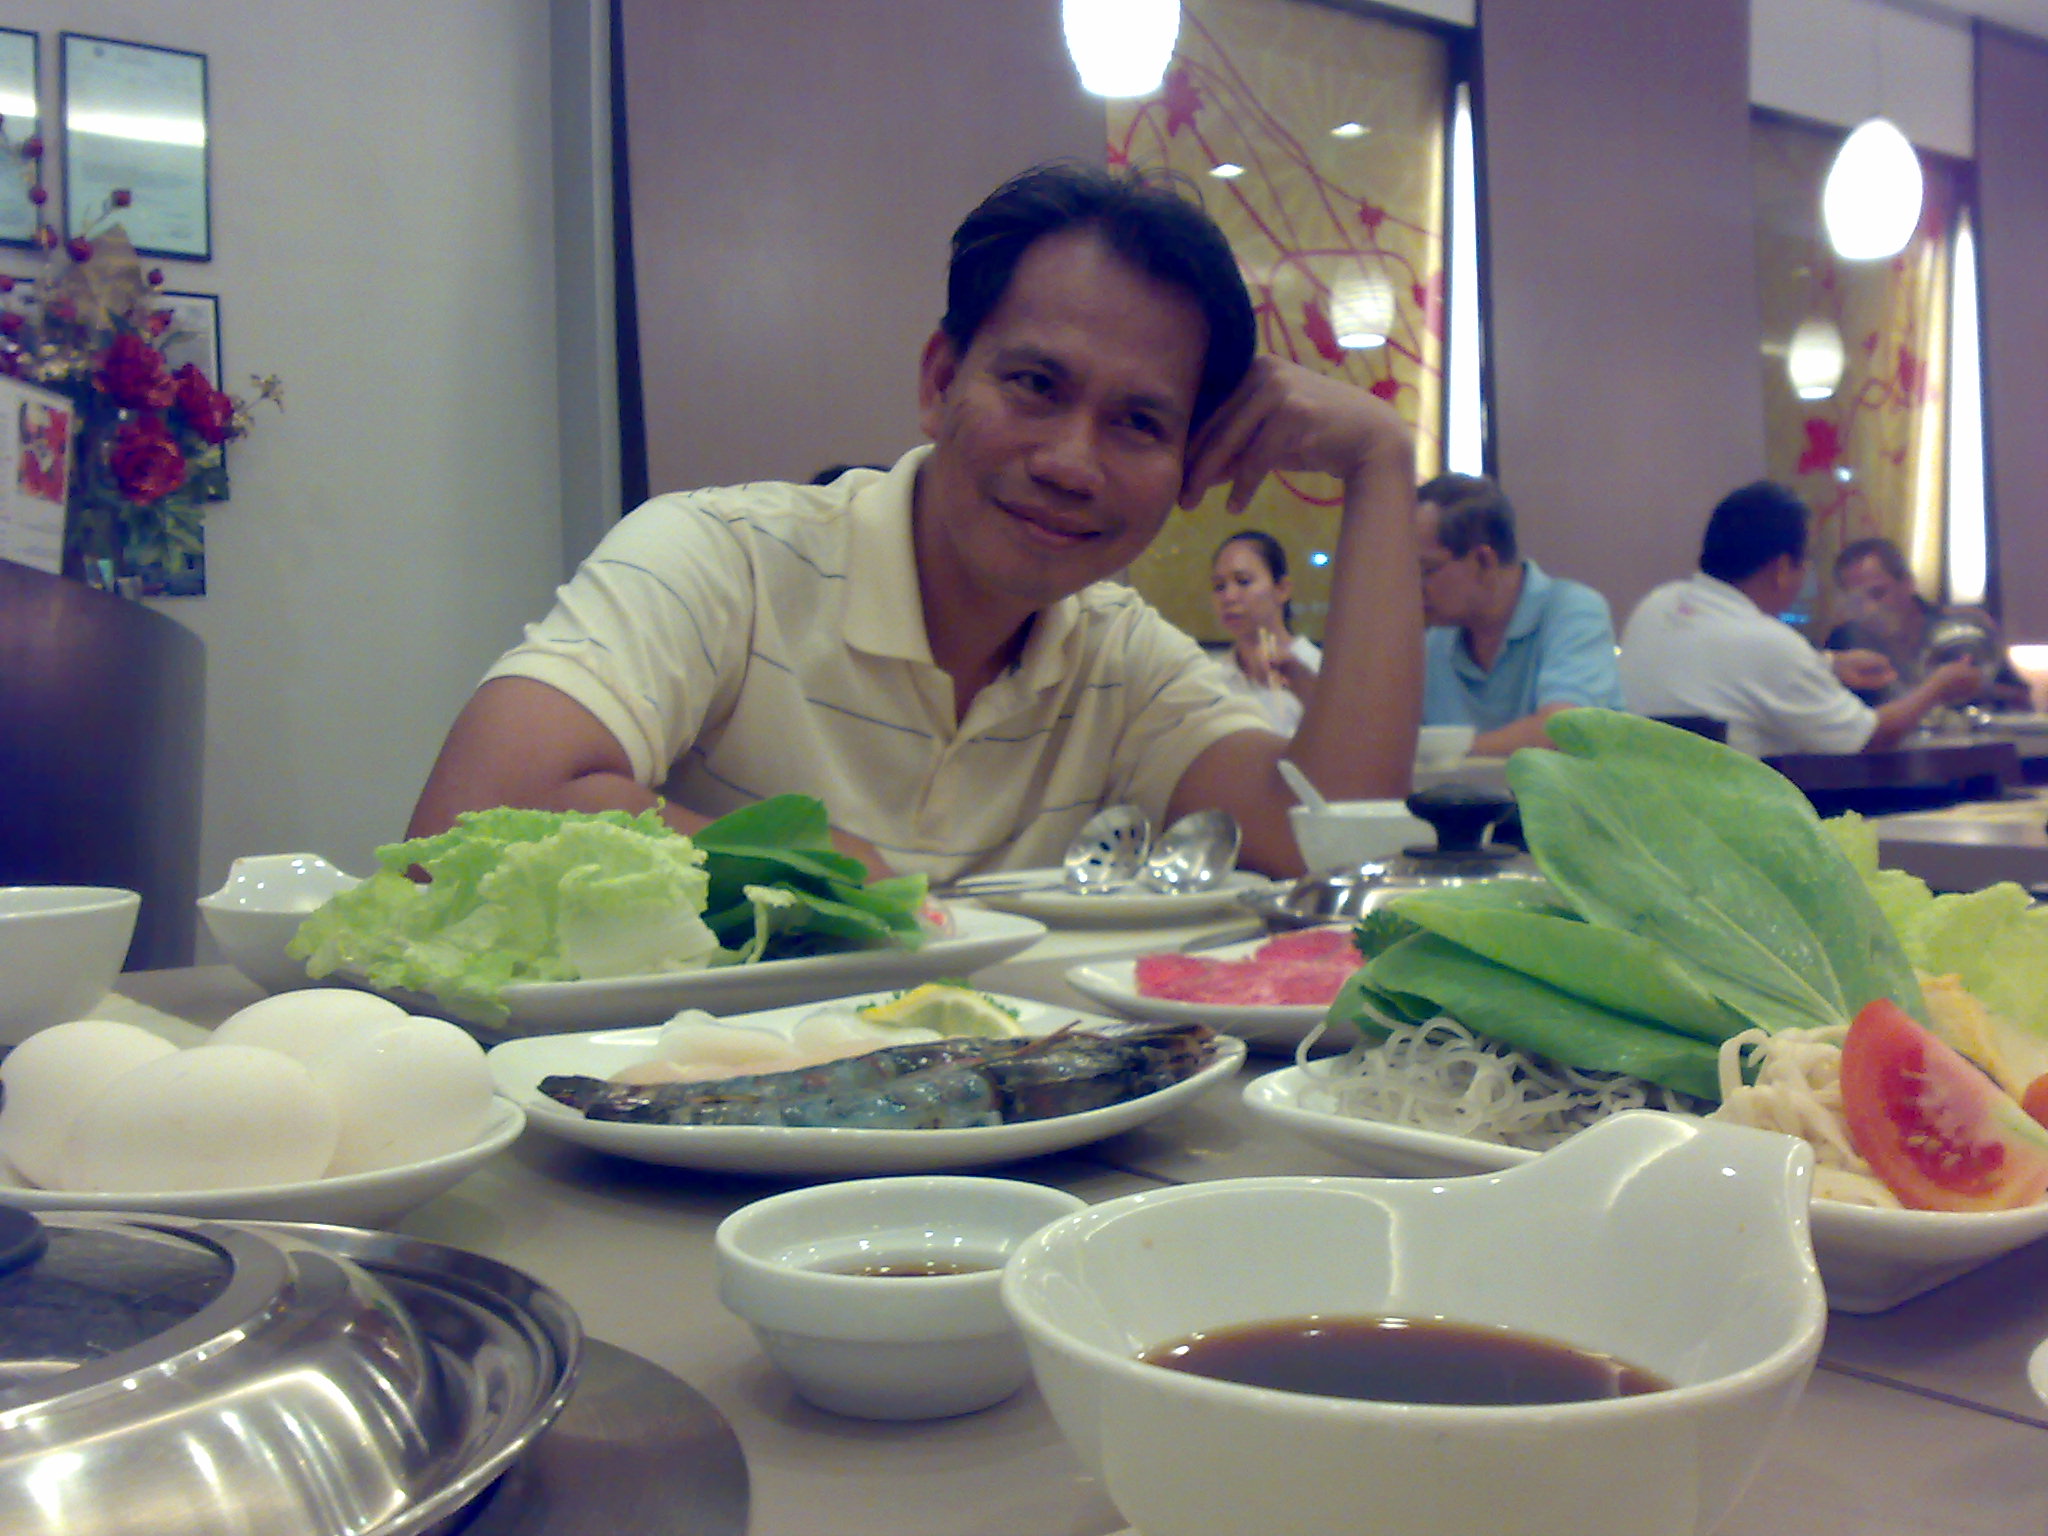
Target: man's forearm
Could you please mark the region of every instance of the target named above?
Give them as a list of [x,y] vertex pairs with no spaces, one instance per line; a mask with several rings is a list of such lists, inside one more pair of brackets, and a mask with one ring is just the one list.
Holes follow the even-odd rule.
[[1519,749],[1527,747],[1548,748],[1551,744],[1546,727],[1548,719],[1574,705],[1564,704],[1546,704],[1531,714],[1490,731],[1476,735],[1469,752],[1475,756],[1504,757]]
[[1877,722],[1862,751],[1886,750],[1894,746],[1919,724],[1926,715],[1944,701],[1936,683],[1929,679],[1876,709]]
[[1365,466],[1348,483],[1335,556],[1322,669],[1288,753],[1324,794],[1332,798],[1386,798],[1406,795],[1410,786],[1420,714],[1423,631],[1413,524],[1413,453],[1404,443]]

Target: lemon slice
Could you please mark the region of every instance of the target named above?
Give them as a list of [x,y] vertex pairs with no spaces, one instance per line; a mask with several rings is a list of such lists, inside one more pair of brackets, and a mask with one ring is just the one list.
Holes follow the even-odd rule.
[[940,1038],[1013,1036],[1022,1033],[1015,1015],[987,995],[960,983],[942,981],[922,984],[881,1003],[859,1010],[859,1016],[870,1022],[895,1027],[930,1029]]

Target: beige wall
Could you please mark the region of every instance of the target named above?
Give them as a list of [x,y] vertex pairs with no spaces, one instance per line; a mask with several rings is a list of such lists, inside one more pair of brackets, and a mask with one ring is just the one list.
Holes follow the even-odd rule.
[[1004,0],[627,0],[624,4],[635,254],[651,483],[655,491],[760,478],[804,478],[831,461],[887,461],[918,441],[913,388],[918,351],[941,315],[948,235],[961,216],[1000,181],[1040,160],[1103,154],[1102,103],[1081,93],[1063,49],[1057,4]]
[[[287,413],[260,417],[255,436],[232,452],[234,495],[208,521],[209,596],[158,605],[205,640],[209,668],[201,883],[210,890],[235,854],[311,849],[362,870],[374,845],[398,835],[445,728],[484,666],[545,600],[559,562],[546,7],[541,0],[370,0],[285,4],[272,0],[18,0],[1,20],[43,33],[45,96],[54,105],[56,34],[65,28],[204,52],[210,65],[215,261],[165,264],[171,288],[220,294],[226,369],[232,381],[258,370],[284,376]],[[3,252],[0,269],[24,270],[17,253]]]

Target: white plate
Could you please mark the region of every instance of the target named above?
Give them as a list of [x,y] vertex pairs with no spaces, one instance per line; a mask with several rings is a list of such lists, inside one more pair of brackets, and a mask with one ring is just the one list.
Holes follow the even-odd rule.
[[[738,1126],[662,1126],[591,1120],[539,1094],[539,1080],[555,1073],[604,1077],[649,1055],[659,1030],[649,1028],[537,1037],[506,1042],[487,1052],[498,1090],[526,1107],[531,1126],[548,1135],[616,1155],[685,1168],[769,1175],[862,1176],[947,1170],[1019,1160],[1068,1149],[1134,1128],[1164,1115],[1233,1076],[1244,1059],[1245,1045],[1232,1037],[1217,1038],[1215,1059],[1191,1077],[1144,1097],[1080,1113],[1012,1125],[956,1130],[888,1130]],[[1044,1033],[1072,1022],[1101,1023],[1105,1020],[1029,1000],[1003,997],[1030,1033]],[[787,1031],[817,1006],[809,1004],[731,1018],[730,1022]],[[876,997],[839,999],[843,1006],[861,1007]]]
[[1166,895],[1142,890],[1097,894],[1077,894],[1063,889],[1059,870],[1046,869],[1009,872],[989,878],[1045,879],[1047,888],[1016,891],[978,891],[971,880],[956,888],[957,894],[970,897],[984,907],[1025,916],[1058,925],[1156,926],[1227,915],[1241,910],[1240,897],[1269,887],[1273,882],[1253,872],[1238,870],[1225,877],[1215,888],[1198,894]]
[[[1135,958],[1084,963],[1068,969],[1064,978],[1076,991],[1126,1017],[1200,1023],[1243,1039],[1254,1049],[1291,1052],[1327,1016],[1327,1005],[1230,1006],[1148,997],[1137,991]],[[1201,959],[1246,959],[1271,939],[1265,937],[1200,951]],[[1348,1027],[1338,1031],[1348,1045],[1356,1036]]]
[[[857,990],[905,988],[929,980],[964,978],[1023,950],[1046,933],[1045,925],[1023,917],[954,906],[954,932],[913,949],[885,947],[705,970],[593,981],[512,984],[504,990],[509,1019],[484,1031],[495,1036],[524,1036],[661,1024],[689,1007],[725,1014],[835,998]],[[383,993],[410,1011],[434,1014],[473,1024],[421,994],[395,989]]]
[[[2008,1212],[1982,1213],[1884,1210],[1816,1198],[1812,1205],[1812,1239],[1831,1308],[1862,1314],[1883,1311],[2048,1235],[2048,1203]],[[1246,1085],[1243,1098],[1248,1110],[1326,1150],[1354,1158],[1376,1172],[1393,1176],[1440,1177],[1490,1172],[1529,1161],[1538,1154],[1452,1136],[1344,1116],[1302,1106],[1303,1091],[1314,1087],[1302,1068],[1285,1068]]]
[[[494,1099],[484,1136],[468,1148],[410,1165],[300,1183],[224,1190],[98,1194],[57,1191],[0,1181],[0,1202],[35,1210],[123,1211],[226,1219],[271,1220],[379,1228],[448,1190],[478,1166],[517,1139],[527,1120],[521,1108],[503,1096]],[[8,1181],[20,1177],[0,1164]]]

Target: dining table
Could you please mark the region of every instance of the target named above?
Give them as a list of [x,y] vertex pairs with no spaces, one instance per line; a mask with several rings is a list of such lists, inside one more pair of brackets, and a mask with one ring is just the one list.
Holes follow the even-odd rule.
[[[397,1232],[478,1252],[526,1271],[567,1298],[590,1336],[680,1378],[729,1424],[744,1456],[750,1536],[1107,1536],[1125,1525],[1030,1386],[997,1407],[951,1419],[893,1424],[836,1416],[803,1403],[717,1296],[713,1232],[732,1211],[798,1181],[705,1173],[627,1160],[566,1144],[530,1127],[514,1146],[396,1223]],[[1722,1536],[2039,1536],[2048,1531],[2048,1408],[2029,1386],[2028,1356],[2048,1334],[2048,1242],[2034,1244],[1879,1315],[1831,1314],[1819,1366]],[[1189,1182],[1278,1174],[1360,1176],[1366,1168],[1259,1122],[1242,1105],[1239,1084],[1227,1084],[1156,1122],[1080,1149],[987,1171],[1056,1186],[1091,1202]],[[1072,965],[1226,941],[1240,917],[1165,928],[1060,928],[972,980],[989,990],[1096,1013],[1064,980]],[[207,965],[124,974],[104,1010],[117,1017],[209,1027],[262,994],[231,967]],[[732,1514],[718,1521],[686,1487],[618,1536],[738,1536]],[[582,1536],[575,1489],[559,1489],[518,1528],[530,1536]],[[632,1476],[628,1461],[586,1458],[590,1477]],[[1246,1079],[1287,1064],[1283,1057],[1251,1057]]]

